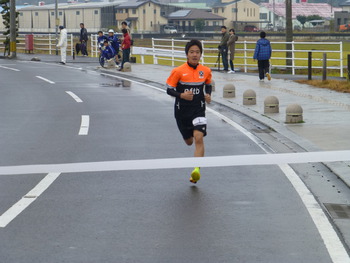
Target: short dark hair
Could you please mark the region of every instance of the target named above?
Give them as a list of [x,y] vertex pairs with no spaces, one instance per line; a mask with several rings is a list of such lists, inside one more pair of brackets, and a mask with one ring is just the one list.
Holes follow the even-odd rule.
[[124,21],[120,24],[125,25],[127,26],[127,22]]
[[227,29],[226,26],[221,26],[221,29]]
[[98,31],[98,35],[100,33],[104,34],[103,33],[102,31]]
[[203,50],[201,42],[199,40],[193,39],[191,40],[186,44],[185,51],[186,55],[188,54],[189,50],[192,46],[198,46],[200,50],[201,53],[201,55]]
[[261,33],[260,31],[260,36],[261,38],[265,38],[266,36],[266,34],[263,30]]
[[84,26],[84,23],[81,23],[79,24]]
[[236,31],[232,28],[228,31],[233,32],[234,32]]
[[109,41],[107,40],[105,40],[104,43],[109,43]]
[[122,33],[124,34],[128,33],[127,29],[122,29]]

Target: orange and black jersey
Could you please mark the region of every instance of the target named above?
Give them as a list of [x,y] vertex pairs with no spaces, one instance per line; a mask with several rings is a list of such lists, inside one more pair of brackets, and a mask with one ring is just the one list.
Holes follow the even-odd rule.
[[[196,107],[200,106],[202,107],[205,102],[204,95],[204,89],[205,85],[211,84],[211,77],[212,79],[211,69],[205,66],[199,64],[195,67],[186,63],[172,70],[171,74],[167,80],[166,84],[168,89],[168,94],[176,97],[176,101],[175,103],[178,107],[182,106],[186,108],[191,107]],[[188,101],[180,98],[180,96],[176,96],[176,94],[184,93],[186,91],[192,91],[194,96],[192,101]],[[175,94],[170,91],[175,89],[176,93]]]

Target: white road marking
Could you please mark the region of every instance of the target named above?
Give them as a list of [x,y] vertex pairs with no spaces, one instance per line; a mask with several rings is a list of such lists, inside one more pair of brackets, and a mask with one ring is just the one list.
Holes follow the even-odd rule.
[[38,78],[51,84],[55,84],[56,83],[52,81],[40,76],[35,76]]
[[82,115],[81,120],[81,126],[79,131],[79,135],[88,135],[89,127],[90,118],[89,115]]
[[10,208],[0,216],[0,227],[4,228],[32,203],[55,181],[61,173],[49,173],[30,191],[16,203]]
[[66,93],[70,95],[76,102],[81,103],[83,102],[77,95],[70,91],[66,91]]
[[77,67],[67,66],[67,64],[65,65],[50,63],[44,62],[38,61],[40,62],[28,61],[20,61],[23,63],[27,63],[42,64],[61,67],[72,69],[82,70],[84,68],[79,67],[79,68]]
[[329,151],[315,152],[262,154],[240,155],[201,157],[175,158],[152,159],[136,160],[108,161],[96,162],[74,163],[35,165],[11,166],[0,166],[0,175],[9,175],[32,174],[56,172],[66,173],[89,172],[117,171],[138,170],[167,169],[182,168],[205,167],[220,167],[243,166],[266,165],[281,165],[295,163],[305,163],[347,161],[350,160],[350,150],[346,151]]
[[[289,165],[292,162],[288,162],[285,164],[279,164],[279,166],[293,186],[296,191],[299,195],[303,203],[307,209],[322,238],[331,258],[334,263],[350,263],[350,257],[328,218],[319,204],[313,195],[299,177]],[[247,130],[235,122],[223,115],[212,109],[208,108],[206,109],[243,133],[267,153],[265,144],[255,136]],[[141,82],[128,80],[164,92],[166,91]],[[114,76],[110,74],[103,74],[105,75],[122,79],[126,79],[126,78]],[[318,162],[327,162],[325,161],[315,161]],[[348,153],[346,159],[348,159]]]
[[13,68],[12,68],[0,65],[0,68],[6,69],[18,72],[19,71],[21,70]]

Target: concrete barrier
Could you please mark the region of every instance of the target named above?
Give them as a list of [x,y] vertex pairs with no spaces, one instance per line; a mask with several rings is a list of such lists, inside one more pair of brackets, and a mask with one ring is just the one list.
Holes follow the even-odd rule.
[[277,97],[273,96],[269,96],[265,98],[264,103],[264,113],[279,113],[279,101]]
[[223,98],[234,98],[235,96],[235,86],[232,84],[226,84],[223,89]]
[[303,122],[303,110],[301,106],[297,104],[290,104],[292,105],[288,105],[286,109],[286,123],[298,123]]
[[243,105],[256,105],[256,92],[254,91],[255,90],[250,89],[246,90],[243,94]]

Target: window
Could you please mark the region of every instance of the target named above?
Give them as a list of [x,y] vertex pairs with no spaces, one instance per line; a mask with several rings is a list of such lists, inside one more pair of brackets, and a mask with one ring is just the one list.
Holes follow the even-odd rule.
[[154,9],[154,13],[155,15],[157,10],[155,9]]
[[150,24],[151,28],[153,26],[153,22],[151,20]]
[[237,8],[232,8],[232,13],[237,13]]
[[54,16],[55,14],[55,12],[51,12],[51,16]]
[[213,21],[213,26],[217,26],[217,22],[215,21]]
[[125,9],[125,13],[128,13],[129,10],[127,9]]
[[146,12],[145,8],[144,10],[143,8],[143,14],[147,13]]
[[222,8],[221,12],[224,13],[224,8]]
[[59,16],[63,16],[61,15],[63,14],[61,10],[59,13]]
[[267,18],[267,13],[260,13],[260,19],[266,20]]
[[218,14],[216,13],[218,13],[218,8],[214,8],[214,13]]
[[346,18],[344,18],[344,24],[348,24],[348,19]]
[[94,14],[97,15],[98,15],[98,10],[94,10]]
[[38,12],[35,12],[35,16],[38,16]]
[[80,11],[76,11],[76,15],[80,15]]
[[337,20],[337,25],[340,25],[341,23],[341,19],[339,17]]
[[253,11],[254,9],[254,17],[256,14],[256,9],[254,7]]
[[23,16],[23,12],[20,12],[20,16]]
[[132,9],[132,14],[136,14],[136,9]]

